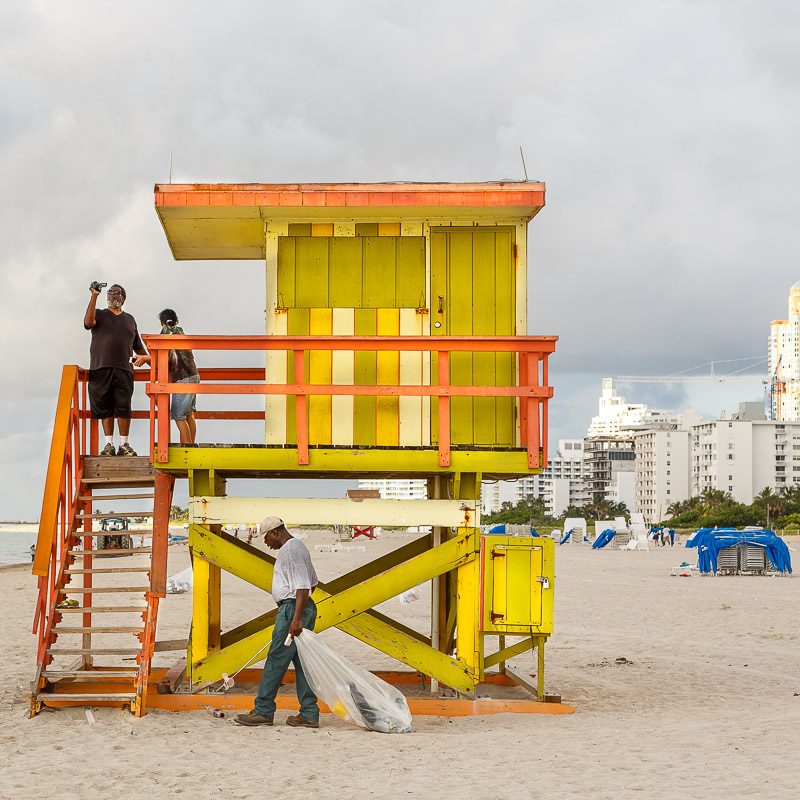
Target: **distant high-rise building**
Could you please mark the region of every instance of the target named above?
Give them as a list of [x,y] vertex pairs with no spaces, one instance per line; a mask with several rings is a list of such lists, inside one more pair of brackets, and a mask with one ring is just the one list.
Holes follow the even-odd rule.
[[602,382],[602,390],[598,406],[598,415],[593,417],[587,432],[587,437],[613,437],[622,435],[627,436],[630,431],[645,429],[656,423],[677,423],[679,415],[674,412],[651,409],[645,404],[628,404],[623,396],[618,395],[612,378],[605,378]]
[[790,288],[788,302],[788,318],[784,320],[775,320],[771,321],[768,349],[768,365],[770,384],[770,399],[769,408],[770,418],[775,421],[792,422],[800,420],[800,281]]
[[523,478],[517,482],[518,492],[517,501],[526,498],[541,497],[545,502],[547,515],[558,518],[570,505],[582,505],[585,500],[583,476],[583,439],[564,439],[559,440],[557,453],[548,459],[548,467],[539,474]]
[[358,479],[358,489],[364,489],[379,490],[382,499],[405,500],[422,500],[427,499],[427,484],[425,479]]

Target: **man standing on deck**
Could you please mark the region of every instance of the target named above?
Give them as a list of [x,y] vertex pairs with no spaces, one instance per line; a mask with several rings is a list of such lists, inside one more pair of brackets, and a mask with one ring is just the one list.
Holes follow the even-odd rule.
[[[290,535],[281,519],[267,516],[259,525],[259,534],[263,534],[268,547],[279,551],[274,567],[272,590],[273,597],[278,606],[272,639],[252,712],[236,716],[235,721],[244,726],[273,725],[276,707],[275,698],[290,663],[294,663],[296,678],[296,690],[300,706],[300,713],[287,719],[286,724],[292,727],[319,728],[319,710],[316,697],[306,680],[293,638],[302,635],[303,627],[313,630],[316,619],[316,607],[311,595],[318,582],[309,552],[303,543]],[[286,645],[287,634],[292,637],[292,641]]]
[[[84,318],[84,328],[91,331],[90,364],[88,391],[92,418],[101,420],[106,443],[100,454],[104,456],[136,456],[128,441],[131,413],[131,401],[134,385],[131,358],[134,352],[140,357],[135,360],[136,367],[144,362],[147,352],[138,333],[136,322],[133,316],[121,310],[126,298],[125,289],[116,283],[107,290],[107,309],[96,310],[96,304],[101,290],[93,283],[90,289],[91,296]],[[113,445],[114,419],[116,418],[121,441],[118,451]]]

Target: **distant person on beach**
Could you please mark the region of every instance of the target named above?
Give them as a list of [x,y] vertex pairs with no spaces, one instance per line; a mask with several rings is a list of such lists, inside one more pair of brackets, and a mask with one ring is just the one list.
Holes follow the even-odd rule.
[[[282,520],[276,517],[267,517],[259,524],[259,533],[264,533],[264,540],[269,548],[279,551],[274,566],[272,589],[273,598],[278,606],[271,643],[252,712],[235,716],[235,722],[246,726],[273,725],[276,706],[275,699],[290,663],[294,664],[297,696],[300,704],[300,714],[288,717],[286,724],[292,727],[319,728],[319,710],[316,697],[305,676],[294,639],[302,634],[304,628],[313,630],[317,614],[316,607],[311,595],[318,582],[309,552],[303,543],[289,534]],[[286,644],[287,636],[291,636],[290,644]]]
[[35,545],[31,545],[30,547],[31,561],[32,563],[35,559],[36,547]]
[[675,530],[671,528],[670,528],[668,532],[670,541],[670,547],[674,547],[675,534]]
[[[101,419],[106,444],[99,455],[106,456],[136,456],[128,441],[131,415],[131,401],[134,385],[131,360],[133,352],[137,354],[134,364],[139,367],[148,357],[133,316],[121,309],[127,299],[125,289],[118,284],[114,284],[107,290],[107,309],[96,310],[96,304],[101,291],[98,284],[94,283],[89,287],[91,296],[84,318],[84,328],[91,331],[90,364],[88,391],[92,419]],[[113,441],[115,418],[119,429],[120,441],[119,449],[115,448]]]
[[[170,416],[178,428],[181,444],[193,444],[196,440],[196,423],[195,419],[196,403],[196,394],[171,394],[170,407]],[[168,379],[170,383],[197,384],[200,380],[192,349],[171,350],[169,352]],[[159,321],[162,326],[161,335],[184,335],[184,331],[178,324],[178,318],[174,309],[166,308],[159,315]],[[150,355],[142,358],[142,363],[151,363]]]

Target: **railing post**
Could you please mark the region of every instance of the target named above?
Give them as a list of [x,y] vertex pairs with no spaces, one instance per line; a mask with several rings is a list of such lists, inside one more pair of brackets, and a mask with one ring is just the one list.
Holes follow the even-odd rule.
[[[169,410],[169,403],[170,397],[168,393],[160,392],[158,396],[157,428],[158,442],[158,462],[168,462],[169,454],[170,421]],[[168,368],[169,350],[160,348],[157,352],[157,364],[156,377],[159,384],[169,383]]]
[[[295,394],[296,410],[296,432],[298,456],[298,465],[306,465],[310,462],[308,449],[309,439],[307,405],[307,394]],[[305,384],[305,354],[303,350],[294,350],[294,383],[300,386]]]
[[[438,396],[438,425],[439,467],[450,467],[450,396]],[[450,386],[449,351],[437,351],[437,382],[439,386]]]
[[[549,398],[545,397],[542,401],[542,459],[541,463],[542,469],[546,469],[548,462],[548,429],[549,425],[548,412],[548,402]],[[548,356],[545,352],[542,361],[542,385],[547,388],[549,384]]]
[[[540,464],[540,429],[539,398],[529,396],[526,400],[527,410],[526,418],[527,426],[527,440],[528,468],[539,468]],[[526,366],[525,387],[535,387],[539,386],[538,367],[538,353],[528,353],[526,359]]]

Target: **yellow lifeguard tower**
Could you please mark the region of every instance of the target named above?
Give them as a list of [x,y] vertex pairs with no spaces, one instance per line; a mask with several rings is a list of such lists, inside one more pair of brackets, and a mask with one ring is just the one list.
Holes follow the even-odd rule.
[[[129,702],[138,714],[148,706],[188,707],[195,693],[261,657],[271,637],[273,612],[230,630],[221,627],[221,571],[228,571],[268,592],[273,558],[223,532],[222,527],[279,515],[290,525],[376,524],[430,529],[402,547],[316,589],[317,630],[335,626],[468,699],[483,680],[516,681],[544,700],[544,645],[553,625],[553,541],[543,538],[482,535],[480,528],[480,481],[535,474],[545,466],[547,448],[548,358],[555,348],[556,336],[527,336],[527,227],[544,203],[543,183],[451,184],[156,185],[155,206],[175,259],[263,259],[266,270],[266,332],[255,336],[145,336],[153,358],[150,372],[142,375],[150,400],[151,457],[133,465],[96,459],[97,427],[87,423],[82,371],[65,367],[34,570],[41,582],[36,624],[41,644],[32,707],[85,702]],[[83,574],[83,597],[91,599],[93,569],[74,570],[74,559],[98,557],[89,532],[94,486],[154,485],[153,536],[139,650],[133,691],[113,693],[110,675],[94,667],[92,605],[83,602],[81,663],[67,675],[51,668],[73,573]],[[168,512],[174,479],[188,478],[194,576],[192,621],[185,662],[176,667],[189,695],[147,695],[159,600],[165,593]],[[225,496],[229,478],[426,478],[428,500],[242,498]],[[186,391],[199,393],[199,418],[263,420],[263,434],[241,445],[225,441],[182,446],[169,443],[169,394]],[[180,345],[196,350],[264,351],[263,368],[202,368],[199,386],[168,383],[168,350]],[[376,605],[430,579],[433,586],[430,635],[414,631],[374,610]],[[508,659],[535,647],[538,656],[536,681],[504,665]],[[225,409],[225,396],[264,396],[263,412]],[[222,408],[210,412],[210,394],[222,397]],[[91,693],[84,690],[90,680],[102,681]]]

